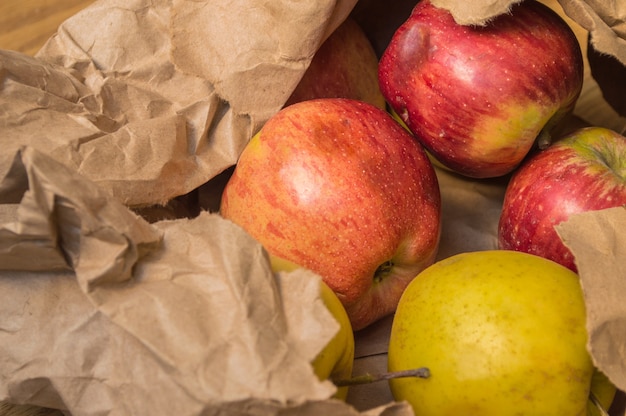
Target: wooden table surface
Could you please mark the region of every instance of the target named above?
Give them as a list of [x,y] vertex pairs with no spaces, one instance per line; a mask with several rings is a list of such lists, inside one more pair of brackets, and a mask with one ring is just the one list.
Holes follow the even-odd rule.
[[50,36],[54,34],[59,24],[85,7],[94,2],[94,0],[1,0],[0,5],[0,49],[10,49],[32,55],[37,52]]

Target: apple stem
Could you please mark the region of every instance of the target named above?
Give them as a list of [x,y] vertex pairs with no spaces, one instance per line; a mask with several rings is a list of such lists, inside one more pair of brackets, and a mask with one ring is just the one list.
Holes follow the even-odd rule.
[[379,282],[383,280],[390,272],[393,269],[394,263],[390,260],[379,265],[374,275],[374,281],[378,283]]
[[597,397],[596,396],[592,391],[590,391],[589,396],[590,400],[592,403],[598,410],[602,416],[609,416],[609,413],[604,408]]
[[572,112],[573,104],[569,106],[558,110],[548,121],[538,135],[536,142],[537,147],[541,150],[546,150],[552,143],[554,133],[558,136],[562,131],[563,127],[562,123]]
[[429,369],[425,367],[420,368],[375,374],[366,373],[362,375],[356,376],[346,379],[333,380],[334,384],[339,387],[348,386],[359,385],[399,378],[409,377],[426,378],[430,377],[430,373]]
[[546,129],[545,129],[540,132],[540,133],[537,139],[537,145],[540,150],[544,150],[550,146],[552,141],[551,133]]

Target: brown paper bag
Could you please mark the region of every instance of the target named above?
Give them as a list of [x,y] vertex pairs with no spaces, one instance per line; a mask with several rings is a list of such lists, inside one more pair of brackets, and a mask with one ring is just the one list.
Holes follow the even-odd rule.
[[[276,277],[271,271],[266,251],[239,227],[215,214],[204,213],[195,218],[147,223],[88,180],[39,151],[26,147],[16,153],[9,174],[0,184],[0,198],[21,196],[18,208],[5,211],[5,222],[13,212],[16,220],[3,223],[0,275],[0,293],[4,294],[0,309],[0,397],[14,402],[61,409],[76,415],[172,415],[245,414],[318,414],[322,411],[355,416],[359,412],[343,402],[329,399],[336,389],[329,381],[319,381],[309,364],[339,327],[319,298],[319,277],[303,269]],[[20,260],[28,252],[55,260],[56,267],[44,271],[34,256],[29,264]],[[406,414],[406,405],[390,404],[371,414],[394,409],[392,414]]]
[[11,110],[0,113],[0,178],[6,173],[7,157],[22,145],[29,145],[43,151],[97,183],[126,205],[141,206],[163,203],[193,190],[234,163],[246,142],[265,120],[282,106],[306,69],[317,47],[351,10],[356,0],[325,0],[308,5],[283,2],[254,4],[247,1],[120,1],[109,0],[96,2],[64,22],[35,58],[10,51],[0,51],[0,68],[7,87],[0,96],[0,107]]
[[589,342],[589,349],[596,365],[621,389],[626,391],[626,306],[623,301],[626,290],[626,207],[615,208],[574,215],[556,227],[559,234],[565,243],[575,256],[576,264],[580,274],[587,307]]

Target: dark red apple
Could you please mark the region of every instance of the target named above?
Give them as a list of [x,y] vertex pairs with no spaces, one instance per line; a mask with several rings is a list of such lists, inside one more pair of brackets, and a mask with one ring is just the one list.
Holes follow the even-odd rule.
[[573,256],[560,239],[554,227],[572,214],[626,205],[626,137],[606,128],[588,127],[576,130],[544,150],[534,154],[518,168],[511,178],[506,190],[498,230],[499,247],[538,255],[559,263],[577,272]]
[[287,106],[301,101],[319,98],[349,98],[367,102],[385,110],[386,103],[378,84],[378,58],[369,39],[358,23],[349,16],[325,41],[317,51],[299,83],[285,104]]
[[423,0],[416,5],[410,16],[395,32],[379,63],[379,80],[381,91],[390,105],[433,156],[450,169],[467,176],[480,178],[501,176],[510,172],[522,161],[537,140],[544,144],[550,141],[550,132],[573,108],[582,88],[583,64],[580,46],[573,31],[557,13],[536,1],[525,1],[513,6],[509,13],[498,16],[484,26],[466,26],[457,24],[447,10],[435,7],[427,0]]

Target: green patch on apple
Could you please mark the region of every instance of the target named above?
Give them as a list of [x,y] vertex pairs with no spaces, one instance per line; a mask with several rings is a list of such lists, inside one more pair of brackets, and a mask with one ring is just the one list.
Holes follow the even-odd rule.
[[471,135],[475,140],[468,143],[468,153],[472,155],[476,164],[486,163],[498,159],[507,163],[515,163],[523,159],[530,150],[542,130],[542,126],[546,125],[553,115],[553,111],[546,111],[545,106],[531,102],[498,103],[498,117],[479,119],[473,127]]

